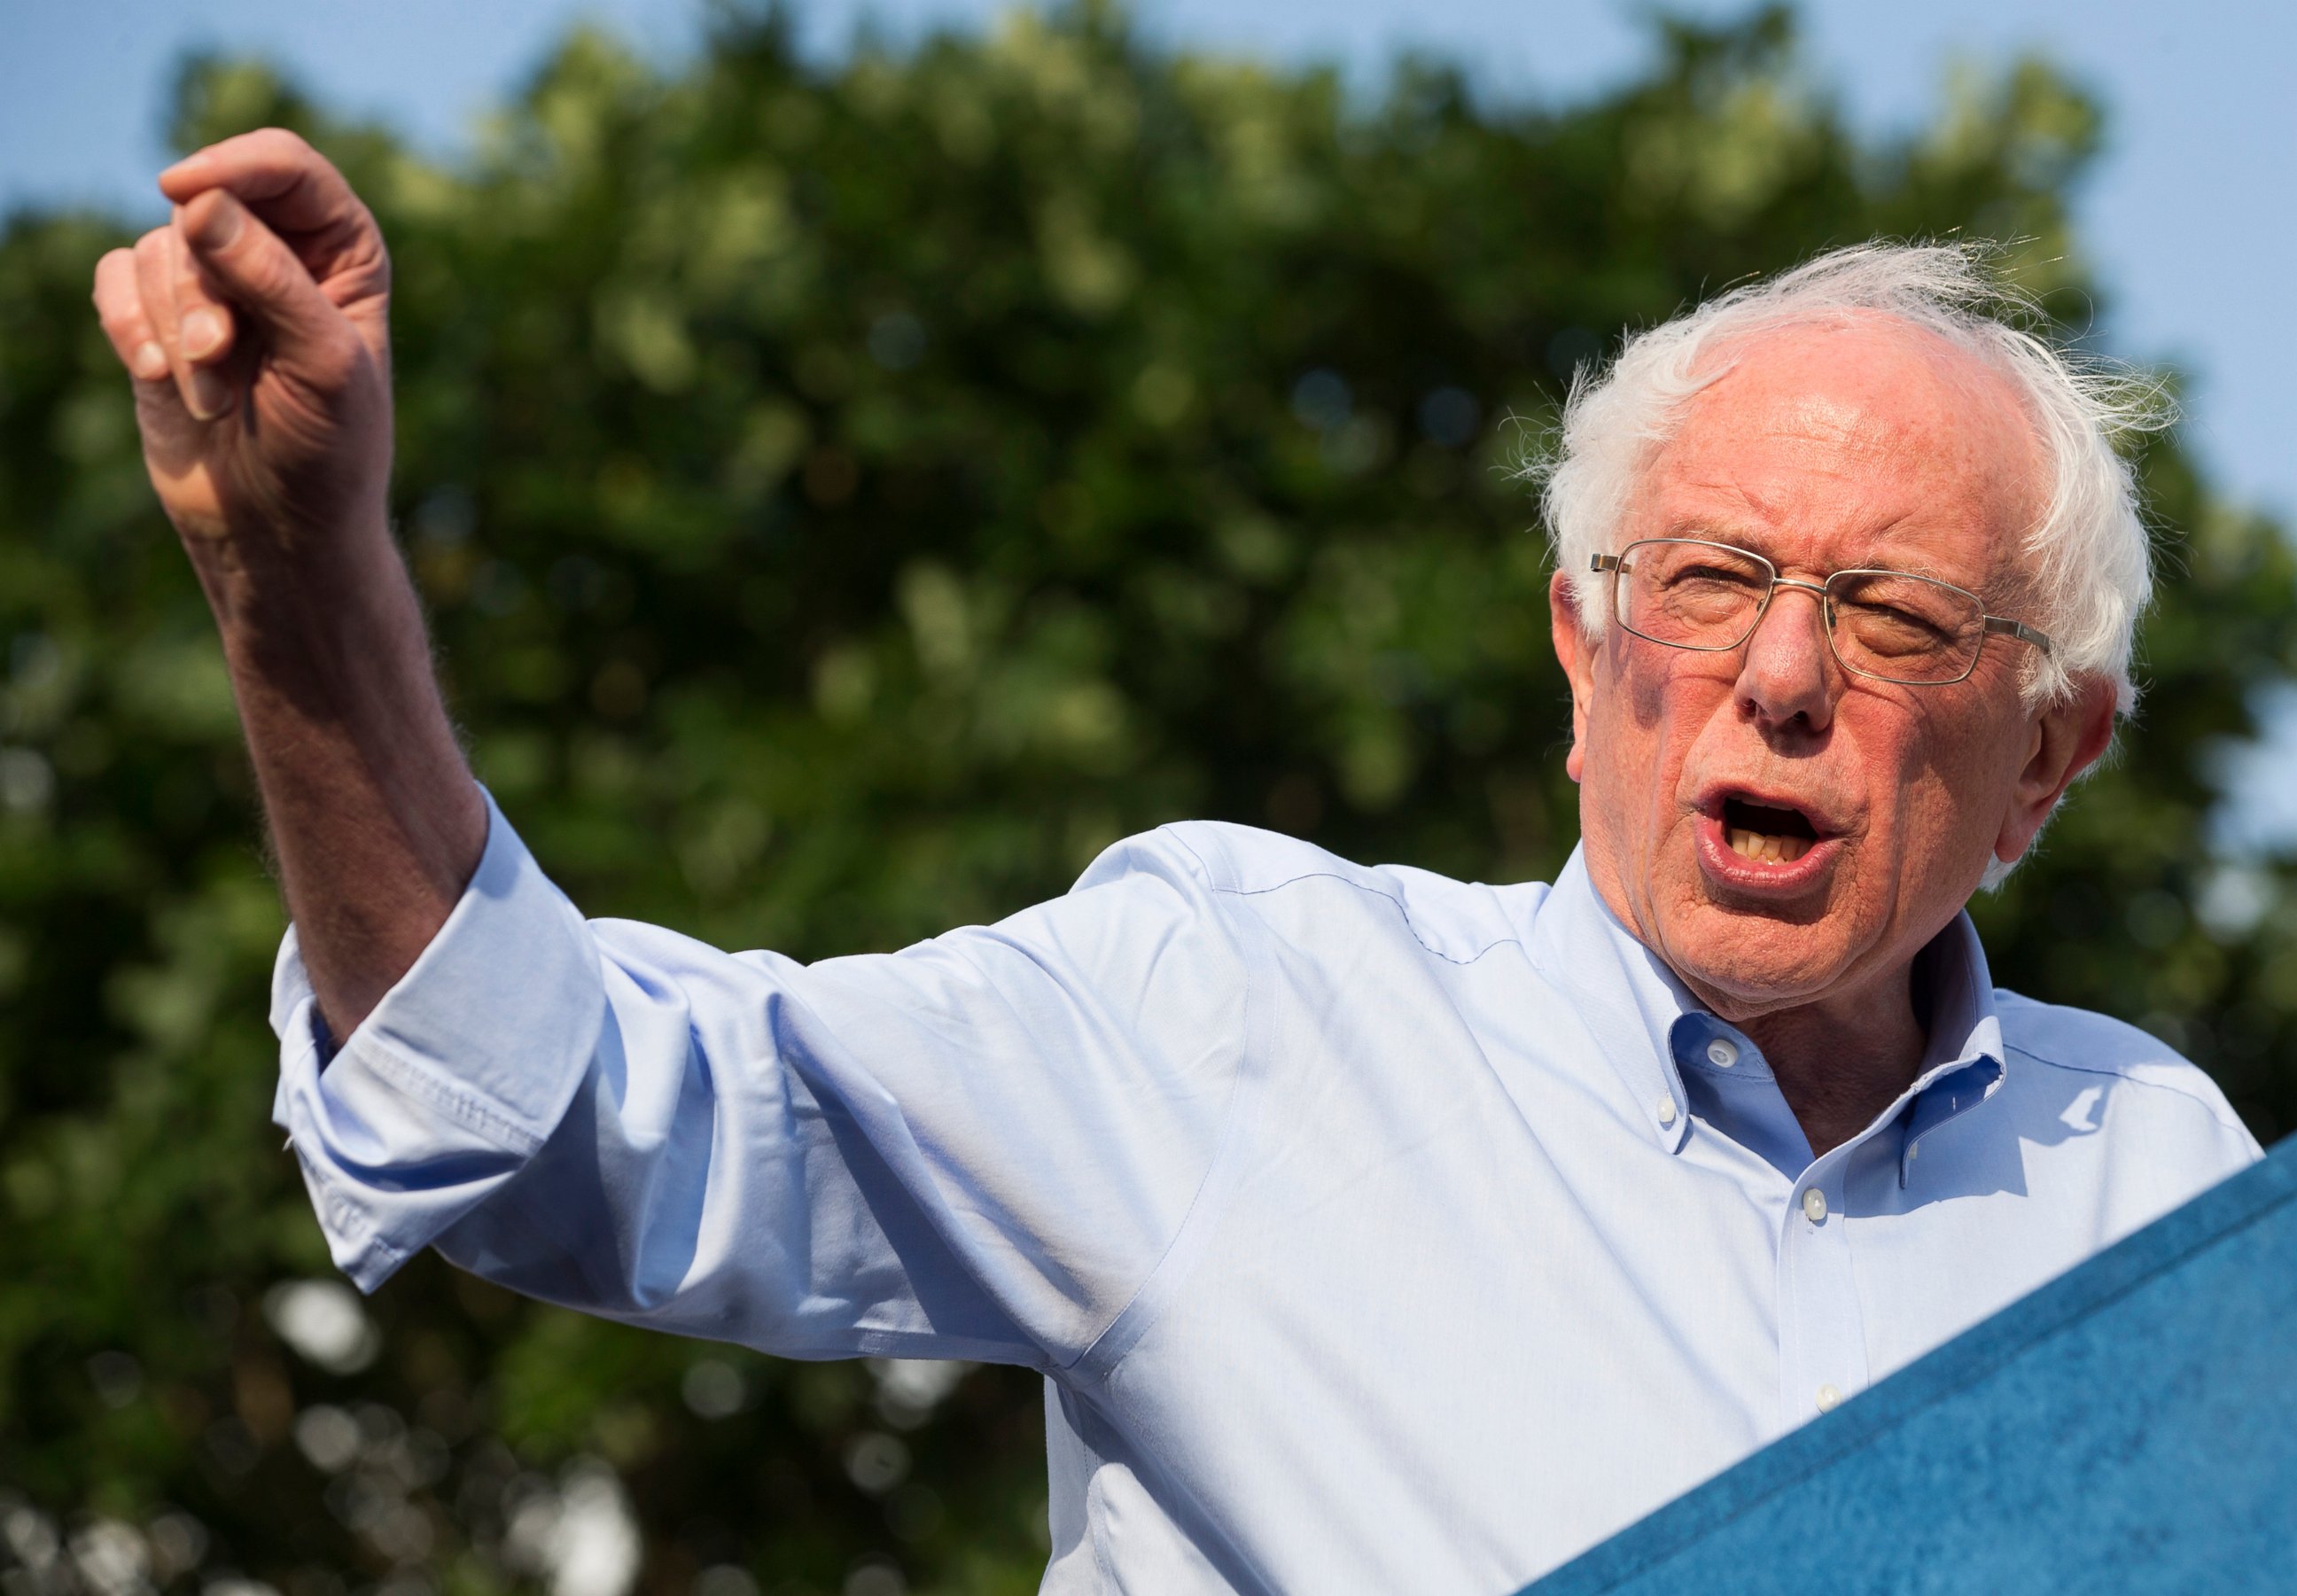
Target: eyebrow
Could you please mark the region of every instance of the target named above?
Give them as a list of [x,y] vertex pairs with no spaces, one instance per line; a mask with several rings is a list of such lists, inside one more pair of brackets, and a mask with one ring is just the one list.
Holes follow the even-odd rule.
[[[1750,526],[1733,524],[1712,515],[1685,515],[1667,518],[1665,531],[1650,535],[1700,539],[1726,544],[1765,557],[1782,571],[1788,566],[1774,550],[1771,537]],[[1930,562],[1929,552],[1917,546],[1907,549],[1896,557],[1870,549],[1862,556],[1832,569],[1846,570],[1885,569],[1932,577],[1983,596],[1995,579],[1992,571],[1971,580],[1919,567]],[[1872,539],[1884,538],[1905,525],[1903,517],[1865,535]]]

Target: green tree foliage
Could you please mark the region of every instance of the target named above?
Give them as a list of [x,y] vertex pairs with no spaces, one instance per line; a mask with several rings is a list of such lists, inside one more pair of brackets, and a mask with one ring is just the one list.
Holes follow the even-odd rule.
[[[571,37],[456,167],[331,119],[254,66],[201,62],[183,79],[179,144],[283,120],[337,157],[381,215],[397,259],[400,524],[478,769],[579,902],[807,958],[892,945],[1054,893],[1111,838],[1184,814],[1278,826],[1345,851],[1496,879],[1552,872],[1577,834],[1534,509],[1511,472],[1579,362],[1730,281],[1870,234],[2007,237],[2020,279],[2077,331],[2094,300],[2068,237],[2067,193],[2097,145],[2097,111],[2042,65],[1962,86],[1923,136],[1862,141],[1807,79],[1782,12],[1715,31],[1673,25],[1644,79],[1567,111],[1483,103],[1445,66],[1405,62],[1373,98],[1331,76],[1158,51],[1092,6],[821,69],[798,61],[778,19],[736,15],[695,63],[661,77],[599,36]],[[1026,1591],[1042,1558],[1040,1432],[1027,1377],[788,1364],[545,1312],[419,1260],[361,1312],[334,1295],[294,1168],[269,1125],[266,976],[280,926],[224,676],[201,599],[144,483],[126,388],[87,309],[89,268],[120,229],[91,217],[18,217],[0,243],[0,1481],[9,1593],[210,1589],[235,1575],[296,1596],[598,1590],[599,1560],[553,1568],[554,1522],[611,1540],[618,1499],[641,1530],[647,1592]],[[2141,461],[2170,578],[2145,642],[2145,712],[2030,866],[1980,910],[2003,980],[2152,1024],[2216,1072],[2261,1137],[2297,1123],[2297,917],[2270,863],[2228,868],[2207,850],[2215,751],[2250,733],[2249,693],[2290,664],[2291,556],[2272,529],[2213,498],[2173,437]]]

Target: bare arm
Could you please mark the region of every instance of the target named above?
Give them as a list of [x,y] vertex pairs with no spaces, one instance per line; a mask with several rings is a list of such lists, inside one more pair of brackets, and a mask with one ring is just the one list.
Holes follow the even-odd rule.
[[387,254],[374,219],[334,169],[294,135],[271,129],[221,142],[170,168],[160,182],[177,209],[169,223],[97,264],[95,299],[105,330],[133,379],[147,468],[215,613],[305,962],[331,1031],[348,1036],[432,938],[468,883],[485,843],[486,811],[452,734],[430,662],[419,605],[389,529],[386,500],[391,448]]

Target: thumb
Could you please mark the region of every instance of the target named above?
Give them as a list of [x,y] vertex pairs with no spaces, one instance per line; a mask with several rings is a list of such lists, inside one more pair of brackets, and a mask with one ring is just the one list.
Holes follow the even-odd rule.
[[348,327],[344,317],[288,245],[232,193],[220,188],[206,190],[185,204],[177,213],[177,226],[201,273],[253,324],[264,330],[275,357],[292,364],[299,354],[309,354],[339,341]]

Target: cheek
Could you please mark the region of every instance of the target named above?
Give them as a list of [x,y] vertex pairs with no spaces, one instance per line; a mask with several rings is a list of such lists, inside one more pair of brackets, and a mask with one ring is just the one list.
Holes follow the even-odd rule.
[[1729,703],[1730,681],[1697,670],[1698,657],[1667,649],[1658,661],[1642,656],[1662,652],[1658,646],[1638,642],[1619,660],[1594,704],[1584,783],[1603,813],[1626,819],[1631,835],[1620,840],[1636,852],[1648,849],[1684,818],[1679,788],[1683,769],[1701,738],[1717,728],[1717,709]]
[[1871,795],[1877,818],[1888,816],[1889,850],[1909,881],[1935,884],[1941,893],[1955,893],[1964,876],[1982,868],[1991,851],[2016,772],[2005,767],[2000,737],[1919,718],[1867,749],[1877,785]]

